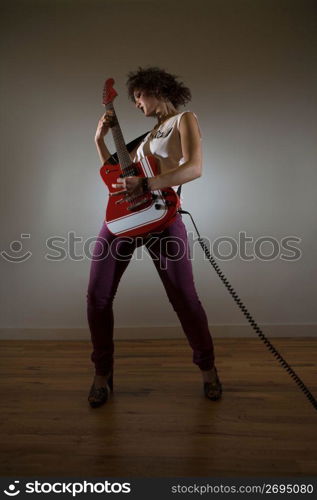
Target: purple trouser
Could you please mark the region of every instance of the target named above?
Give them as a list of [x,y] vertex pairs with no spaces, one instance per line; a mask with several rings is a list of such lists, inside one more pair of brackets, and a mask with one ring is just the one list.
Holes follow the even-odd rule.
[[112,235],[104,223],[95,245],[91,266],[90,277],[87,296],[88,319],[93,347],[91,357],[97,375],[105,375],[112,370],[114,349],[113,336],[114,319],[113,314],[113,301],[120,280],[131,259],[133,252],[138,245],[144,244],[152,258],[166,291],[168,298],[177,314],[193,352],[193,362],[202,370],[210,370],[214,364],[214,351],[212,339],[208,327],[207,316],[200,302],[195,288],[186,229],[179,213],[175,219],[163,232],[155,234],[145,239],[128,237],[120,237]]

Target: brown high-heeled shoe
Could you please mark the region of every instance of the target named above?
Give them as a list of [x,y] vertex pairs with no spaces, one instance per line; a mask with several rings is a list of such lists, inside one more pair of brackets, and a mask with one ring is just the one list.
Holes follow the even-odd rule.
[[215,366],[215,371],[216,379],[211,382],[204,382],[203,386],[205,398],[215,401],[220,399],[222,395],[222,386],[218,376],[216,367]]
[[108,378],[105,386],[103,387],[96,388],[93,382],[88,397],[88,401],[91,407],[94,408],[98,407],[104,404],[108,400],[110,396],[113,391],[113,373],[112,371]]

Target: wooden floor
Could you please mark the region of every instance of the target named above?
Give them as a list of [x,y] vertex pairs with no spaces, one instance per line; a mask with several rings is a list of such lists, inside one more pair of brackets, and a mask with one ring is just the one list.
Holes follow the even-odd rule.
[[[89,358],[91,349],[89,342],[47,341],[1,341],[1,348],[1,470],[3,476],[60,476],[147,477],[202,476],[209,477],[266,476],[308,476],[317,474],[317,412],[287,373],[281,367],[259,339],[214,339],[217,364],[224,390],[223,399],[213,403],[203,397],[200,372],[191,362],[191,351],[185,340],[116,341],[114,396],[106,405],[98,409],[91,409],[87,402],[87,394],[91,384],[93,369]],[[281,339],[272,339],[274,344],[313,393],[317,397],[317,339]]]

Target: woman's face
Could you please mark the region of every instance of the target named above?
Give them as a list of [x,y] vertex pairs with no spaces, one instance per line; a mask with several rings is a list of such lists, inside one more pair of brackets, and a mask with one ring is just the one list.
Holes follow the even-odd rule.
[[141,110],[144,114],[146,116],[156,116],[158,110],[158,106],[162,102],[154,96],[150,95],[148,95],[145,91],[139,90],[135,90],[134,93],[134,98],[136,107]]

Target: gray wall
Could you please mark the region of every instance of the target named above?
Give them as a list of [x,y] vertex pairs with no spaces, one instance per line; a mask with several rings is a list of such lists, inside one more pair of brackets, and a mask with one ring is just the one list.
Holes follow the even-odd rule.
[[[316,2],[307,0],[269,0],[123,1],[70,0],[24,1],[11,0],[3,3],[1,60],[2,66],[2,154],[1,162],[2,206],[1,257],[2,278],[1,325],[3,329],[83,328],[88,338],[85,308],[90,261],[83,257],[83,242],[76,243],[76,259],[67,256],[61,261],[47,261],[45,240],[53,236],[64,238],[71,232],[84,241],[97,235],[102,223],[106,200],[106,189],[99,175],[99,161],[93,141],[97,120],[102,113],[101,94],[104,79],[113,75],[119,95],[115,103],[127,142],[150,128],[154,123],[140,114],[126,96],[125,83],[127,72],[143,65],[159,65],[180,76],[192,90],[193,100],[189,108],[198,114],[203,135],[204,172],[201,178],[184,186],[184,208],[192,212],[202,234],[212,242],[222,237],[238,240],[241,231],[254,240],[245,247],[254,260],[245,260],[238,255],[218,263],[260,324],[297,325],[299,335],[306,324],[316,325],[316,156]],[[174,326],[178,324],[149,256],[136,255],[122,280],[115,303],[116,324],[120,327]],[[211,267],[204,259],[200,247],[195,245],[193,263],[197,288],[212,325],[242,325],[245,320]],[[254,241],[262,237],[275,238],[276,258],[264,260],[254,253]],[[283,260],[282,239],[291,236],[300,240],[292,245],[301,251],[297,260]],[[15,259],[28,251],[33,253],[22,263],[8,262],[8,253]],[[272,252],[273,243],[264,243],[260,249],[265,256]],[[222,243],[220,249],[224,255],[230,252],[230,244]],[[190,220],[184,218],[189,232],[193,230]],[[18,240],[24,244],[20,251]]]

